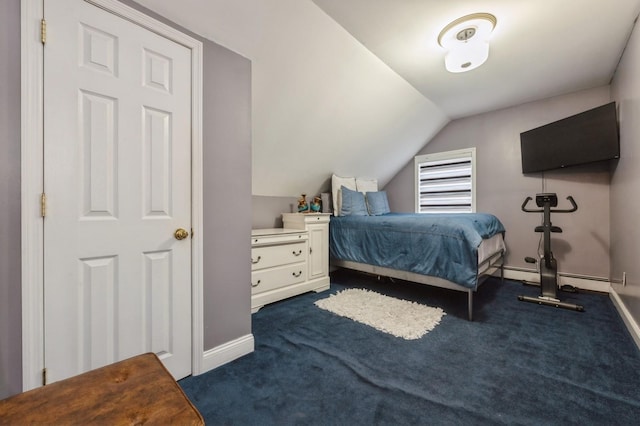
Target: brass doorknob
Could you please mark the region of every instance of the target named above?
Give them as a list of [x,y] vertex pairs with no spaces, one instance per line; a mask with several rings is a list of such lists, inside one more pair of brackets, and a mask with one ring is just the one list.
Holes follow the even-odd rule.
[[179,228],[175,231],[174,236],[177,240],[182,240],[188,237],[189,233],[185,229],[181,228]]

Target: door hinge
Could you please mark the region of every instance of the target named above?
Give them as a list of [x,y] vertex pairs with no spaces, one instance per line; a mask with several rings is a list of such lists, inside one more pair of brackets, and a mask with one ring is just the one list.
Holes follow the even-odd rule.
[[41,40],[42,44],[46,44],[46,21],[43,17],[41,20]]
[[41,195],[41,217],[43,217],[43,219],[46,215],[46,201],[47,201],[45,192],[44,194],[43,192]]
[[47,369],[45,368],[43,368],[42,373],[42,384],[43,386],[47,385]]

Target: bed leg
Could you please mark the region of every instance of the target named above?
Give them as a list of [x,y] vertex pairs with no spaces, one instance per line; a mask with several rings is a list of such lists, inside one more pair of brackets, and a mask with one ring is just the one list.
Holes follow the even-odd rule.
[[473,290],[468,290],[468,319],[469,321],[473,321]]

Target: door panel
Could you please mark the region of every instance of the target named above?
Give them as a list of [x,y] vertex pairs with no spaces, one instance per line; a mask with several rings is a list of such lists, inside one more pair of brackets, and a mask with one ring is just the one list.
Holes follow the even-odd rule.
[[172,235],[177,228],[191,229],[191,68],[189,49],[81,0],[46,0],[45,4],[48,38],[45,48],[44,181],[48,210],[44,226],[45,364],[50,382],[58,380],[144,352],[156,352],[177,379],[191,373],[191,239],[178,240]]
[[310,247],[311,253],[309,259],[309,279],[325,276],[328,274],[327,268],[328,262],[328,238],[326,229],[326,225],[320,225],[308,224],[307,228],[309,232]]

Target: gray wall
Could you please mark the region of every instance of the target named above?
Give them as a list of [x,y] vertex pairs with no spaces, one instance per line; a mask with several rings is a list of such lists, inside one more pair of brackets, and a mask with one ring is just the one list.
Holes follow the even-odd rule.
[[0,199],[2,203],[0,210],[0,399],[21,391],[22,384],[21,341],[21,248],[20,187],[21,172],[20,159],[20,0],[2,0],[0,4]]
[[[608,87],[603,87],[452,121],[430,142],[418,154],[439,152],[476,146],[477,164],[477,211],[494,213],[505,224],[508,253],[506,262],[508,266],[532,269],[522,259],[526,256],[535,256],[540,234],[535,234],[533,228],[541,222],[541,214],[525,214],[519,208],[526,197],[543,191],[542,173],[522,175],[519,133],[611,101]],[[552,216],[553,224],[562,227],[565,233],[553,235],[552,247],[561,272],[609,278],[609,165],[589,165],[544,173],[545,191],[556,192],[564,203],[567,195],[573,195],[580,208],[576,213]],[[392,211],[414,212],[414,165],[413,157],[386,187]]]
[[251,300],[250,283],[251,185],[251,63],[246,59],[212,42],[205,42],[204,121],[204,303],[204,344],[205,350],[251,333],[250,298]]
[[[250,61],[214,43],[196,37],[204,42],[204,150],[203,154],[204,170],[204,346],[206,350],[251,333],[250,300],[250,267],[251,191],[251,66]],[[0,212],[0,399],[21,391],[21,367],[20,210],[20,33],[19,0],[3,0],[0,4],[0,141],[0,196],[4,204]],[[144,11],[139,5],[128,0],[122,0],[126,4]],[[179,28],[147,11],[150,15]]]
[[252,200],[252,229],[281,228],[283,225],[281,213],[287,213],[295,211],[294,208],[297,208],[297,201],[298,197],[261,196],[260,196],[253,195]]
[[625,271],[627,275],[627,286],[614,284],[614,290],[620,294],[622,301],[633,317],[636,323],[640,323],[640,227],[638,223],[640,216],[640,164],[640,77],[640,30],[636,25],[612,84],[612,96],[618,102],[620,127],[621,158],[612,176],[610,204],[611,212],[611,271],[613,277],[620,278]]

